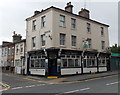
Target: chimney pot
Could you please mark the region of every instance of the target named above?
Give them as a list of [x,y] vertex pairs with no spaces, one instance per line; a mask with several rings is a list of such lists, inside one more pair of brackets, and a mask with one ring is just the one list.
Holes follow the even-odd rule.
[[34,11],[34,15],[36,15],[40,13],[40,11],[36,11],[38,10]]
[[73,9],[73,4],[72,6],[70,1],[69,4],[68,2],[66,8],[65,6],[65,11],[72,13]]

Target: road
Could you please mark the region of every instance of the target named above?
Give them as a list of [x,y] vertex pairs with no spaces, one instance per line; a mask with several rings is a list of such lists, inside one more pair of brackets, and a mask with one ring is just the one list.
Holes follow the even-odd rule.
[[52,93],[52,95],[58,95],[78,93],[118,93],[118,85],[120,82],[118,80],[118,76],[103,77],[101,78],[92,79],[84,81],[68,83],[59,83],[55,84],[49,83],[44,83],[36,81],[28,80],[24,80],[23,77],[21,78],[11,76],[3,75],[3,83],[5,83],[9,85],[11,87],[7,90],[3,91],[3,94],[4,95],[4,93]]

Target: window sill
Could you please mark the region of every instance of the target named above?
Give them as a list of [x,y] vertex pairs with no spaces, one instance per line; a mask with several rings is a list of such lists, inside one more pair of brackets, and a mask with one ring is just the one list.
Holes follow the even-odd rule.
[[70,29],[76,31],[77,29],[76,28],[72,28]]
[[60,45],[60,47],[65,48],[67,47],[64,45]]
[[66,26],[60,26],[58,27],[66,28]]
[[73,49],[77,49],[77,47],[76,46],[72,46]]
[[37,30],[32,30],[32,32],[35,32]]
[[91,32],[87,32],[87,34],[91,34]]

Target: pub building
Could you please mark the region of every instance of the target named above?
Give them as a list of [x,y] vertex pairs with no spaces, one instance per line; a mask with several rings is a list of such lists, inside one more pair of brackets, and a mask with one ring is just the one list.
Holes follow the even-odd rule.
[[34,15],[26,19],[26,68],[26,73],[28,74],[35,75],[52,76],[56,76],[58,77],[64,75],[82,74],[87,73],[92,73],[108,71],[110,67],[110,61],[109,63],[111,53],[108,52],[109,42],[108,29],[109,25],[93,20],[90,17],[90,11],[84,8],[83,8],[76,14],[73,13],[73,6],[70,1],[66,6],[65,10],[58,8],[52,6],[44,10],[38,11],[37,9],[34,13]]

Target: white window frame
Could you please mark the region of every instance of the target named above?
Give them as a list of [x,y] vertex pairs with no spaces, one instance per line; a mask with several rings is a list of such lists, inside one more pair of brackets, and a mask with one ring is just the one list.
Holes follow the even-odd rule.
[[76,29],[76,19],[72,18],[71,19],[71,29]]
[[64,15],[60,15],[60,19],[59,22],[60,20],[59,25],[61,27],[65,27],[65,16]]
[[41,28],[45,27],[46,21],[46,16],[45,15],[41,17]]
[[32,48],[35,48],[36,46],[36,36],[32,37]]
[[41,36],[41,46],[45,46],[46,43],[45,38],[45,34],[44,34],[42,35]]
[[36,20],[33,20],[32,25],[32,30],[36,30]]
[[[23,44],[21,44],[20,47],[20,53],[23,53]],[[22,51],[21,52],[21,50],[22,50]]]

